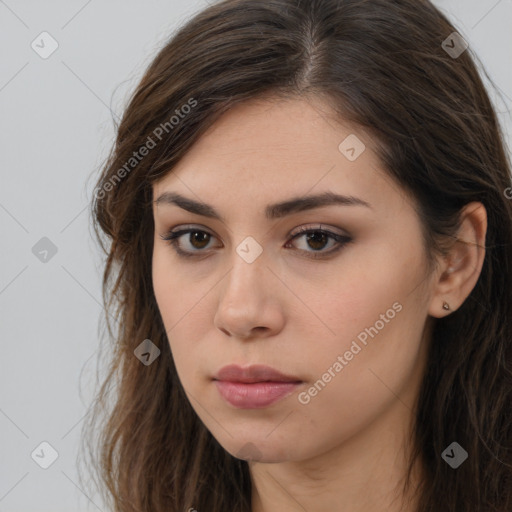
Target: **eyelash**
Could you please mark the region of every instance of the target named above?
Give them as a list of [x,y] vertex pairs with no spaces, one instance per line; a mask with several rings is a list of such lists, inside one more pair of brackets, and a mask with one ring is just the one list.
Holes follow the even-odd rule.
[[[321,233],[332,239],[337,243],[337,247],[326,252],[314,251],[313,252],[300,250],[299,251],[307,254],[310,259],[325,259],[336,253],[353,241],[351,237],[334,233],[330,231],[319,228],[307,228],[303,227],[291,237],[290,241],[294,240],[306,234]],[[215,236],[204,230],[196,228],[188,228],[169,232],[165,235],[160,235],[161,239],[169,243],[180,257],[193,258],[203,257],[203,254],[207,251],[197,250],[193,252],[184,251],[179,247],[178,240],[182,236],[193,232],[200,233],[205,233],[213,238]]]

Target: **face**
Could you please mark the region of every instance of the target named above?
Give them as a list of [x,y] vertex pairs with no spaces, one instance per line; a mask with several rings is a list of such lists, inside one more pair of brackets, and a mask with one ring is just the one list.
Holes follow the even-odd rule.
[[[167,176],[153,186],[155,231],[152,273],[155,294],[179,377],[194,410],[218,442],[235,457],[271,462],[306,460],[328,452],[393,412],[393,421],[399,424],[411,408],[424,370],[426,339],[424,330],[429,300],[429,283],[419,221],[410,198],[384,172],[374,152],[371,139],[359,130],[335,122],[324,103],[313,100],[249,101],[225,113]],[[253,365],[266,365],[288,377],[287,382],[272,374],[227,373],[218,375],[226,365],[238,365],[242,370]],[[311,196],[323,198],[325,203],[305,199]],[[327,201],[336,196],[345,196],[345,200]],[[173,231],[173,240],[163,240]]]

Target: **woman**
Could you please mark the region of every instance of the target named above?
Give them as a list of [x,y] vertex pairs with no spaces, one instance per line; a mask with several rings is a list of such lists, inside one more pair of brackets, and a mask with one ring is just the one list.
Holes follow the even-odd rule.
[[124,113],[115,145],[98,182],[94,204],[95,228],[107,256],[103,289],[107,310],[120,321],[112,337],[110,372],[97,397],[89,427],[107,410],[108,387],[117,377],[114,406],[101,426],[97,461],[106,498],[116,511],[180,511],[363,510],[455,512],[512,510],[512,267],[512,220],[510,164],[500,126],[464,38],[428,0],[225,0],[199,13],[174,35],[151,63]]

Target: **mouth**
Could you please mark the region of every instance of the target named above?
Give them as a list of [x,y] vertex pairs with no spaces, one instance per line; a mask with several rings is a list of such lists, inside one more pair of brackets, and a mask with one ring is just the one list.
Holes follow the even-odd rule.
[[303,381],[297,377],[284,374],[270,367],[262,365],[255,365],[244,368],[236,365],[229,365],[221,369],[213,379],[221,396],[234,407],[250,409],[264,408],[284,398],[293,392]]

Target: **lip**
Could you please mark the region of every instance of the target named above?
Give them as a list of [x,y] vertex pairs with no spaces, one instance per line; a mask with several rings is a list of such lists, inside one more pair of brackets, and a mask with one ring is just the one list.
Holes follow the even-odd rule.
[[235,365],[229,365],[222,368],[213,379],[221,396],[232,405],[238,408],[254,409],[266,407],[282,399],[293,392],[302,382],[299,378],[284,374],[270,367],[263,365],[253,365],[245,368]]
[[271,367],[264,365],[253,365],[246,367],[242,367],[234,364],[223,367],[214,377],[214,380],[246,383],[267,382],[301,382],[301,379],[295,376],[286,375]]

